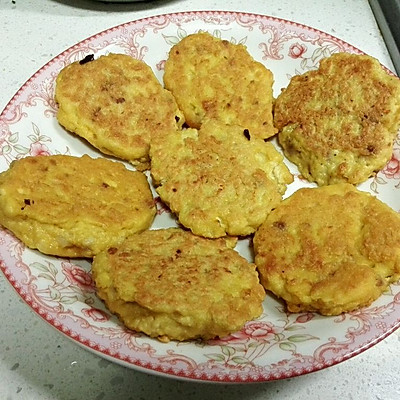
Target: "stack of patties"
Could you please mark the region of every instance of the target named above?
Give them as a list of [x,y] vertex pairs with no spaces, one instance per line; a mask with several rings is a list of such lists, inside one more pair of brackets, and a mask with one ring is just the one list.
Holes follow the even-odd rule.
[[[138,163],[144,169],[149,155],[151,160],[151,174],[159,195],[177,215],[180,222],[193,232],[177,229],[146,232],[142,235],[131,235],[121,244],[97,254],[92,267],[99,295],[110,310],[118,315],[127,327],[164,340],[184,340],[197,337],[206,339],[229,334],[241,328],[245,322],[261,315],[264,293],[254,266],[226,245],[233,240],[211,240],[200,237],[217,238],[229,235],[247,235],[253,233],[271,211],[280,201],[292,176],[273,145],[264,141],[275,133],[272,122],[272,73],[261,64],[254,61],[243,46],[216,39],[207,34],[196,34],[188,37],[172,49],[166,63],[165,84],[172,94],[155,83],[147,65],[123,55],[109,55],[83,64],[75,63],[62,71],[57,80],[56,98],[59,104],[58,119],[63,126],[85,138],[103,152]],[[205,76],[213,76],[203,94],[197,90]],[[186,85],[184,77],[188,74],[197,78]],[[193,115],[188,111],[194,103],[204,110],[196,109]],[[77,81],[83,81],[84,91],[78,90]],[[180,129],[185,119],[191,128]],[[167,78],[173,76],[176,86]],[[209,57],[211,64],[204,62]]]
[[324,315],[335,315],[369,305],[385,291],[389,285],[400,278],[400,215],[370,194],[358,190],[352,185],[363,182],[384,166],[391,156],[394,141],[400,125],[400,80],[386,72],[378,61],[369,56],[339,53],[321,61],[319,69],[292,78],[288,86],[277,98],[274,110],[274,123],[279,130],[278,137],[285,155],[298,167],[303,177],[318,184],[319,188],[300,189],[282,202],[269,215],[254,236],[255,261],[264,287],[285,301],[290,312],[316,311]]
[[[15,162],[0,178],[0,222],[28,245],[45,253],[66,256],[94,257],[92,269],[99,296],[127,327],[163,341],[221,337],[230,334],[261,314],[265,288],[285,300],[290,311],[314,311],[330,315],[352,310],[369,304],[400,276],[400,217],[387,206],[349,184],[330,185],[337,182],[357,183],[366,179],[389,159],[400,118],[400,82],[389,75],[371,57],[340,54],[322,61],[320,69],[294,78],[277,99],[273,117],[272,73],[251,57],[243,45],[236,45],[203,32],[188,36],[172,47],[165,64],[164,89],[147,65],[126,55],[113,54],[72,64],[63,69],[57,78],[56,99],[59,105],[58,120],[62,126],[84,138],[102,152],[131,162],[139,169],[151,168],[151,178],[158,194],[176,216],[182,227],[147,231],[154,217],[154,203],[148,182],[142,173],[130,171],[116,162],[61,156]],[[282,155],[269,140],[278,131],[284,154],[297,165],[304,177],[327,188],[301,189],[282,202],[287,187],[293,180]],[[253,234],[257,268],[234,251],[236,238]]]
[[167,88],[171,91],[184,114],[186,122],[191,128],[155,138],[152,142],[150,152],[152,178],[161,199],[166,202],[182,224],[197,235],[213,238],[229,235],[244,236],[253,233],[266,217],[270,210],[280,202],[288,184],[292,182],[292,176],[283,162],[283,158],[271,144],[263,141],[276,133],[272,123],[272,73],[264,66],[253,59],[243,45],[237,45],[214,37],[206,33],[196,33],[188,36],[172,47],[165,65],[164,83]]

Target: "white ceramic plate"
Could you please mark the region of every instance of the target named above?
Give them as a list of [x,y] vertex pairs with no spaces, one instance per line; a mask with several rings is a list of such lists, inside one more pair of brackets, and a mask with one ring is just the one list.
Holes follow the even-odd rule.
[[[335,317],[323,317],[312,313],[286,314],[281,303],[268,294],[264,307],[264,313],[260,319],[249,323],[240,331],[225,339],[206,342],[164,343],[126,330],[96,297],[88,261],[48,257],[26,248],[8,232],[0,231],[0,255],[2,271],[26,303],[45,320],[57,329],[86,348],[125,366],[174,377],[203,381],[236,382],[266,381],[296,376],[318,370],[343,361],[371,347],[396,329],[400,324],[400,285],[394,285],[368,308]],[[0,116],[0,170],[6,170],[13,159],[31,155],[63,154],[101,156],[81,140],[63,130],[55,120],[56,106],[53,95],[55,79],[61,68],[90,54],[100,55],[112,52],[126,53],[151,65],[160,80],[169,48],[187,34],[203,30],[236,43],[244,43],[254,58],[262,62],[273,71],[275,78],[275,94],[288,83],[289,77],[316,67],[321,58],[339,51],[361,53],[356,48],[327,34],[299,24],[266,16],[228,12],[190,12],[152,17],[121,25],[95,35],[75,45],[50,61],[25,83],[12,99]],[[397,139],[392,160],[376,177],[361,185],[361,189],[372,192],[396,210],[400,210],[400,138]],[[173,226],[175,221],[158,200],[158,214],[153,227]],[[248,241],[241,241],[237,250],[249,259]],[[296,177],[295,182],[288,188],[287,196],[304,184]],[[294,174],[297,170],[290,165]]]

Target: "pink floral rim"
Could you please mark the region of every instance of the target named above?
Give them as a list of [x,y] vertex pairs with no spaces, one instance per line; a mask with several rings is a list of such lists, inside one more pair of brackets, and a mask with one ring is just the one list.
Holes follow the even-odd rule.
[[[5,276],[31,309],[58,330],[84,347],[120,364],[147,372],[185,379],[218,382],[259,382],[293,377],[322,369],[341,362],[368,349],[389,335],[400,326],[400,285],[395,285],[370,307],[333,318],[324,318],[312,313],[287,314],[281,303],[272,297],[268,297],[263,316],[257,320],[247,323],[243,329],[223,339],[201,342],[163,344],[125,329],[105,308],[96,296],[89,265],[86,261],[57,259],[43,256],[26,248],[7,231],[1,231],[0,236],[0,266]],[[276,18],[253,14],[218,11],[203,11],[159,15],[134,21],[108,29],[74,45],[50,61],[30,78],[18,91],[0,115],[0,170],[5,170],[12,160],[29,155],[46,155],[60,153],[77,155],[94,151],[66,134],[58,125],[55,118],[57,107],[54,101],[54,83],[59,70],[71,62],[82,59],[89,54],[102,54],[115,51],[124,53],[147,62],[161,76],[168,49],[188,33],[204,30],[236,43],[245,43],[253,57],[266,63],[274,73],[278,88],[286,84],[292,75],[316,68],[321,58],[339,51],[363,53],[348,43],[308,26]],[[366,183],[365,189],[373,193],[399,211],[398,192],[400,188],[400,140],[398,136],[391,160],[378,175]],[[172,226],[173,222],[167,208],[156,198],[158,212],[154,227]],[[296,175],[295,184],[298,188],[304,184]]]

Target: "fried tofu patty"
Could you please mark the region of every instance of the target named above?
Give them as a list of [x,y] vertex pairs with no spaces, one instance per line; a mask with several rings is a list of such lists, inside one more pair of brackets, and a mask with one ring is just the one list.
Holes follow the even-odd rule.
[[265,219],[270,210],[280,202],[288,184],[294,179],[283,161],[283,157],[271,143],[266,143],[261,139],[250,136],[248,131],[238,126],[229,126],[214,120],[207,120],[200,130],[189,129],[159,138],[151,143],[151,173],[157,192],[163,200],[179,218],[180,223],[198,235],[211,238],[221,237],[225,235],[247,235],[253,233]]
[[151,230],[130,236],[121,245],[98,254],[93,260],[92,271],[99,297],[103,299],[107,307],[120,318],[128,328],[158,338],[163,341],[199,338],[207,339],[225,336],[240,329],[246,322],[259,316],[262,312],[262,304],[265,294],[254,265],[249,263],[231,248],[236,244],[234,240],[218,239],[214,240],[202,238],[177,228]]
[[273,126],[272,109],[273,95],[272,91],[273,75],[265,66],[252,58],[244,45],[233,44],[226,40],[218,39],[207,33],[197,33],[188,36],[172,47],[165,65],[164,83],[166,88],[172,92],[190,127],[198,129],[206,118],[215,118],[227,124],[236,124],[248,129],[252,136],[267,138],[272,136],[277,132]]
[[61,155],[28,157],[12,162],[8,170],[0,174],[0,224],[12,232],[29,247],[51,255],[70,257],[90,257],[104,249],[117,244],[131,234],[142,231],[150,226],[155,215],[155,206],[146,176],[141,172],[127,170],[123,164],[103,159],[93,159],[88,156],[76,157]]
[[315,188],[302,188],[285,200],[270,214],[254,236],[255,260],[263,286],[285,301],[290,312],[315,311],[325,315],[335,315],[369,305],[383,293],[391,283],[400,279],[400,215],[383,203],[368,193],[359,191],[352,184],[343,183]]
[[356,184],[363,182],[376,172],[380,170],[391,157],[394,140],[400,126],[400,80],[386,73],[377,60],[369,56],[339,53],[321,61],[319,69],[292,78],[288,86],[277,98],[274,110],[274,122],[279,131],[279,141],[288,159],[297,165],[303,177],[320,185],[324,185],[345,182]]
[[74,62],[63,69],[59,74],[56,81],[55,97],[59,107],[57,117],[60,124],[68,130],[77,134],[85,139],[102,152],[131,162],[145,168],[148,160],[149,142],[154,135],[161,135],[165,132],[182,126],[184,119],[171,93],[164,89],[149,66],[142,61],[123,54],[110,54],[89,62]]

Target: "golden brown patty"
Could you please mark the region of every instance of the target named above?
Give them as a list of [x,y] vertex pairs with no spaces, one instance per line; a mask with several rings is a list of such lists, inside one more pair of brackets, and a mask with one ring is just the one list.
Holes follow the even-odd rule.
[[237,45],[214,37],[206,33],[196,33],[188,36],[172,47],[165,65],[164,83],[166,88],[172,92],[190,127],[199,128],[206,118],[215,118],[227,124],[236,124],[248,129],[251,135],[266,138],[273,136],[276,132],[273,126],[272,115],[272,91],[273,77],[271,72],[260,63],[254,60],[243,45]]
[[262,302],[265,296],[264,288],[259,284],[258,275],[253,264],[249,263],[232,248],[236,241],[220,239],[214,240],[197,237],[188,232],[175,228],[152,230],[131,236],[116,248],[112,248],[97,255],[94,260],[92,270],[99,297],[103,299],[111,312],[116,313],[127,327],[133,330],[143,332],[152,337],[157,337],[163,341],[221,337],[238,330],[248,321],[258,317],[262,311]]
[[153,73],[150,67],[143,62],[122,54],[110,54],[86,63],[75,62],[64,68],[57,77],[55,97],[59,107],[57,118],[60,124],[70,131],[84,138],[97,148],[103,152],[129,161],[135,164],[139,162],[146,162],[148,158],[149,142],[154,135],[161,135],[182,125],[184,120],[171,93],[164,89]]
[[290,312],[315,311],[327,315],[335,315],[369,305],[385,291],[390,283],[397,281],[400,277],[400,215],[368,193],[359,191],[350,184],[344,183],[316,188],[302,188],[285,200],[269,215],[254,237],[255,259],[263,286],[285,300]]
[[376,59],[371,57],[344,53],[339,53],[322,60],[319,69],[292,78],[289,85],[277,98],[274,111],[274,122],[279,131],[279,141],[288,159],[295,163],[304,177],[321,185],[345,182],[356,184],[364,181],[376,171],[380,170],[391,157],[394,139],[400,124],[400,80],[387,74]]
[[13,162],[8,170],[0,174],[0,223],[11,231],[29,247],[47,254],[70,257],[90,257],[104,249],[117,244],[130,234],[141,231],[149,227],[155,215],[154,201],[145,175],[140,172],[127,170],[123,164],[103,159],[93,159],[87,156],[81,158],[61,155],[53,156],[28,157]]
[[200,130],[189,129],[169,135],[152,142],[150,153],[151,159],[151,172],[156,189],[162,200],[178,215],[179,221],[197,235],[214,238],[226,235],[249,235],[263,222],[270,210],[280,202],[288,183],[292,182],[293,177],[283,162],[283,156],[279,154],[271,143],[266,143],[261,139],[251,137],[248,132],[237,126],[228,126],[216,121],[207,120]]

